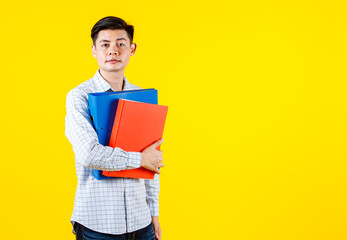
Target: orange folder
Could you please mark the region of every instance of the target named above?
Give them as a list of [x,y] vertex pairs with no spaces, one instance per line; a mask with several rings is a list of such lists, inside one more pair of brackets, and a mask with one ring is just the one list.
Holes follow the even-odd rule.
[[[129,152],[140,152],[153,143],[162,138],[166,118],[168,107],[160,105],[133,101],[121,99],[119,99],[109,144],[113,148],[118,147]],[[153,179],[155,172],[140,167],[135,169],[116,171],[102,171],[102,175],[110,177],[123,177],[132,178]],[[157,146],[158,151],[160,146]]]

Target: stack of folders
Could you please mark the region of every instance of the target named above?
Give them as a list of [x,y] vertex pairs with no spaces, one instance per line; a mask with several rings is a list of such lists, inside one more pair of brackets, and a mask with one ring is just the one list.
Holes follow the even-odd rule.
[[[88,95],[91,119],[98,136],[99,143],[105,146],[118,147],[129,152],[140,152],[148,146],[162,138],[168,106],[157,105],[157,90],[153,89],[144,89],[138,90],[116,92],[98,93],[93,93]],[[120,177],[154,179],[154,172],[142,168],[118,171],[104,171],[93,169],[93,174],[96,179],[100,180],[112,177]]]

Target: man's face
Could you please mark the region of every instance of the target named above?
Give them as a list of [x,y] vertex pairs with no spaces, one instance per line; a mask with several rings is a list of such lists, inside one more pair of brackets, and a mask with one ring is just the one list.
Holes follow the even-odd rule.
[[92,52],[93,56],[97,59],[97,62],[101,70],[105,72],[124,72],[126,66],[128,65],[130,57],[134,55],[136,48],[136,44],[134,43],[130,44],[130,40],[125,30],[115,29],[117,30],[103,30],[98,33],[98,36],[95,42],[92,46]]

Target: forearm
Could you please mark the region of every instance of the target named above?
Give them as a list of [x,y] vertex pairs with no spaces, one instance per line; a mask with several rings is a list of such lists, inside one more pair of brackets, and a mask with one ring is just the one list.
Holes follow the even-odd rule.
[[72,145],[75,154],[76,162],[82,166],[102,170],[113,171],[137,168],[141,166],[141,153],[127,152],[119,148],[113,148],[99,144],[97,135],[93,127],[89,114],[89,109],[85,99],[73,95],[73,93],[67,95],[67,113],[65,121],[65,134]]
[[97,143],[93,144],[88,150],[80,152],[79,154],[75,154],[77,162],[85,167],[101,170],[110,171],[116,171],[128,169],[139,168],[141,164],[141,157],[140,153],[132,152],[127,152],[119,148],[115,148],[107,147],[101,145]]

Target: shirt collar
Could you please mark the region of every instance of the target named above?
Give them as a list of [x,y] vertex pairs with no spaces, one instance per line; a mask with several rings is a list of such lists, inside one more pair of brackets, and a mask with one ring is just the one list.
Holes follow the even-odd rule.
[[[93,78],[94,83],[96,87],[97,92],[101,92],[112,91],[112,92],[114,91],[111,86],[100,74],[99,69],[98,69],[95,74]],[[123,87],[123,91],[130,90],[131,90],[131,84],[130,84],[125,76],[123,76],[124,85]]]

